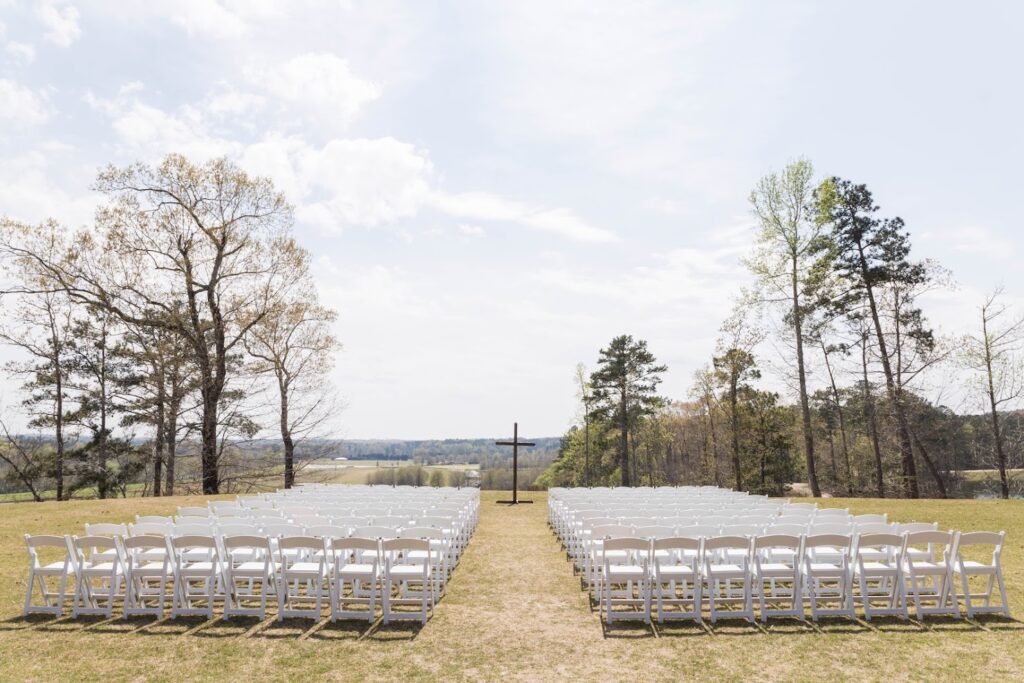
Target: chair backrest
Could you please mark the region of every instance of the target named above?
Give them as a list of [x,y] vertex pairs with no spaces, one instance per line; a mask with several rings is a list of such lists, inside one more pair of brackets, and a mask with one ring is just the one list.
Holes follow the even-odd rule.
[[675,536],[677,537],[655,538],[652,542],[653,550],[691,550],[696,551],[700,550],[702,542],[700,538],[683,537]]
[[302,536],[304,533],[304,528],[303,526],[279,521],[278,522],[261,525],[262,531],[264,535],[272,537],[289,536]]
[[665,538],[674,536],[676,530],[671,526],[666,526],[652,525],[650,526],[638,526],[634,531],[634,536],[638,538],[648,539]]
[[922,531],[934,531],[938,530],[938,523],[913,522],[907,523],[900,523],[896,526],[899,533],[910,533]]
[[393,554],[406,551],[429,551],[430,548],[429,541],[424,539],[400,538],[383,539],[381,543],[381,548],[383,552]]
[[164,536],[152,535],[136,535],[122,539],[122,545],[125,550],[129,551],[129,557],[134,550],[141,550],[166,549],[166,540]]
[[866,534],[882,534],[897,533],[896,525],[892,525],[887,523],[871,522],[854,525],[854,529],[856,533],[861,535]]
[[941,550],[943,555],[951,555],[955,545],[956,536],[953,532],[929,530],[930,531],[918,531],[905,533],[904,536],[908,547],[913,546],[927,545],[932,555],[935,556],[936,550]]
[[830,517],[840,517],[844,518],[849,517],[849,512],[847,509],[831,508],[820,508],[815,511],[815,518]]
[[961,532],[959,537],[958,546],[962,548],[966,546],[975,545],[990,545],[995,546],[998,552],[1004,542],[1005,538],[1005,532],[989,532],[980,531],[976,532]]
[[800,536],[806,533],[808,529],[806,525],[798,524],[789,524],[779,523],[767,527],[765,533],[769,535]]
[[808,550],[821,547],[827,547],[840,549],[849,551],[852,543],[851,535],[839,533],[821,533],[807,535],[804,541],[804,547]]
[[405,528],[399,531],[398,538],[414,538],[438,540],[444,540],[445,536],[442,530],[430,527],[422,527],[417,526]]
[[607,557],[607,553],[615,551],[637,551],[645,553],[649,553],[651,548],[651,541],[645,538],[627,537],[617,537],[613,538],[609,538],[604,541],[603,549]]
[[314,537],[327,538],[343,538],[348,536],[350,528],[346,526],[341,526],[330,524],[323,524],[319,525],[307,526],[305,530],[305,535]]
[[[116,563],[121,557],[121,551],[114,536],[84,536],[72,538],[72,544],[78,564],[87,566],[91,563],[112,561]],[[108,551],[114,551],[113,557],[108,555]]]
[[242,548],[262,550],[266,552],[270,552],[270,541],[266,536],[258,535],[234,535],[232,536],[227,536],[223,538],[223,543],[225,550],[230,550]]
[[177,551],[192,549],[205,549],[216,550],[217,546],[216,541],[213,536],[197,534],[195,535],[183,535],[174,537],[170,539],[171,548]]
[[176,536],[212,536],[214,527],[211,523],[180,523],[173,525],[172,534]]
[[127,524],[102,523],[91,524],[87,523],[83,526],[85,527],[86,536],[128,536]]
[[591,539],[596,540],[614,537],[620,537],[631,536],[633,533],[633,527],[617,524],[611,524],[593,527],[591,531]]
[[181,517],[209,517],[211,513],[210,509],[206,507],[190,506],[192,507],[177,507],[177,515]]
[[140,522],[133,524],[129,524],[129,536],[139,536],[166,535],[172,531],[174,527],[174,523],[164,522]]
[[857,525],[872,523],[881,523],[883,524],[888,522],[887,514],[862,514],[860,515],[855,515],[853,521]]
[[705,538],[717,536],[719,533],[720,527],[716,525],[696,525],[688,527],[679,527],[676,534],[681,537],[698,538]]
[[784,534],[772,532],[772,533],[765,535],[754,537],[754,546],[755,550],[778,548],[799,549],[801,541],[800,535]]
[[352,535],[356,537],[387,539],[395,539],[397,536],[397,531],[391,527],[371,526],[358,527],[353,530]]
[[371,550],[375,551],[380,549],[380,540],[373,538],[349,537],[332,537],[327,540],[331,548],[336,552],[340,551],[357,550],[364,551]]
[[723,549],[750,549],[751,545],[751,539],[744,536],[716,536],[704,539],[704,548],[705,552]]
[[136,515],[135,519],[136,523],[163,523],[168,524],[173,523],[173,518],[169,516],[149,515]]
[[250,523],[227,523],[218,525],[217,530],[217,534],[222,537],[232,536],[255,535],[259,534],[259,527]]
[[41,551],[48,558],[52,556],[52,550],[59,549],[62,555],[66,570],[77,566],[74,553],[70,542],[70,538],[65,536],[45,535],[31,535],[25,534],[24,537],[33,568],[37,568],[48,563],[39,557]]
[[807,533],[810,535],[823,535],[827,534],[842,535],[849,535],[853,530],[852,526],[845,524],[822,524],[815,522],[809,528]]

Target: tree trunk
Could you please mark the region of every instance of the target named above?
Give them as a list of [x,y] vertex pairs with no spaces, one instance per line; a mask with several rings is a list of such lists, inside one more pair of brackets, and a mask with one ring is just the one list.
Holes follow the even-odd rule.
[[294,486],[294,445],[289,425],[289,414],[288,391],[287,384],[279,382],[280,396],[280,427],[284,451],[284,488],[289,489]]
[[167,417],[165,429],[166,435],[165,464],[166,462],[164,492],[166,496],[174,496],[177,434],[177,422],[179,405],[177,401],[172,400],[168,407]]
[[217,416],[216,399],[210,397],[211,392],[203,390],[203,410],[201,428],[201,454],[202,488],[203,494],[208,495],[219,493],[219,481],[217,457]]
[[620,459],[621,481],[622,486],[627,487],[632,486],[629,464],[628,435],[628,424],[627,397],[624,388],[620,395]]
[[825,362],[830,381],[834,402],[836,407],[840,437],[840,443],[846,474],[846,489],[847,495],[852,497],[854,492],[853,483],[852,469],[845,426],[844,412],[836,383],[829,359],[829,355],[822,340],[822,349]]
[[947,491],[943,477],[915,432],[911,432],[914,444],[925,463],[929,471],[932,475],[937,485],[939,492],[939,497],[943,499],[948,497]]
[[990,337],[987,328],[987,317],[983,310],[982,318],[987,387],[987,391],[990,407],[994,444],[1000,480],[1000,494],[1003,499],[1009,499],[1009,485],[1007,469],[1007,459],[1003,443],[1002,435],[998,412],[998,408],[993,376],[993,366]]
[[904,409],[901,392],[896,386],[877,307],[865,257],[863,253],[863,248],[858,245],[861,250],[861,273],[869,303],[870,311],[879,349],[879,354],[886,380],[886,385],[896,418],[904,483],[908,497],[914,499],[919,498],[918,483],[909,428]]
[[807,390],[803,343],[802,319],[799,298],[797,258],[794,254],[792,268],[792,295],[794,330],[796,345],[801,415],[804,441],[806,468],[810,487],[814,497],[820,497],[821,493],[816,471],[811,416]]
[[862,364],[864,388],[864,409],[870,432],[875,462],[876,490],[879,498],[885,498],[884,475],[883,466],[874,401],[870,388],[867,369],[867,338],[865,334],[862,338]]
[[56,399],[55,422],[56,454],[55,471],[56,479],[56,496],[58,501],[62,501],[64,497],[64,471],[65,443],[63,429],[64,410],[63,405],[63,382],[59,356],[55,356],[55,381]]
[[742,491],[743,487],[739,447],[738,395],[737,381],[734,375],[730,388],[730,415],[731,435],[732,461],[734,472],[736,491]]

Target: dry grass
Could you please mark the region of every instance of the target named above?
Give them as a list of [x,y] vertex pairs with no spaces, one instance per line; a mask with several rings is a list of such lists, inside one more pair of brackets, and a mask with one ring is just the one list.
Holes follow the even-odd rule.
[[[993,618],[969,622],[935,619],[922,623],[828,621],[817,627],[784,621],[764,629],[740,623],[720,625],[710,630],[680,624],[656,630],[640,625],[604,629],[547,525],[544,493],[530,493],[536,504],[509,508],[493,503],[508,494],[484,492],[481,524],[451,582],[449,593],[426,626],[367,627],[355,622],[313,626],[303,621],[258,624],[253,620],[214,621],[82,620],[19,617],[27,559],[20,533],[80,532],[83,521],[123,521],[137,513],[166,514],[184,499],[140,499],[9,505],[0,508],[0,680],[309,680],[315,676],[322,680],[496,680],[684,680],[692,678],[818,680],[856,679],[897,680],[1022,680],[1024,671],[1024,624]],[[932,520],[961,529],[1006,529],[1010,540],[1004,556],[1012,606],[1024,611],[1024,501],[848,501],[833,499],[822,504],[849,507],[856,512],[886,511],[896,520]]]

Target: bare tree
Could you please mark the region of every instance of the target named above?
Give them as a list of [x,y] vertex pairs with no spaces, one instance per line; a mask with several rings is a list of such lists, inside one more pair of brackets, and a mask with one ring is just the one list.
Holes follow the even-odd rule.
[[330,329],[336,318],[335,312],[319,304],[315,286],[306,274],[306,254],[297,250],[294,254],[293,272],[301,274],[287,301],[278,304],[249,331],[244,343],[252,359],[252,369],[256,374],[273,377],[279,404],[279,426],[284,452],[284,487],[291,488],[295,481],[294,456],[295,440],[309,434],[335,412],[336,406],[328,376],[333,363],[333,354],[341,347]]
[[[28,356],[28,360],[11,362],[5,367],[10,375],[23,378],[26,395],[23,402],[29,413],[29,427],[52,430],[55,452],[53,467],[57,500],[64,500],[65,453],[69,442],[66,423],[70,403],[67,390],[68,356],[74,322],[74,305],[64,293],[56,290],[47,270],[39,267],[36,259],[21,257],[7,260],[7,274],[14,282],[4,284],[4,290],[11,290],[23,285],[33,291],[19,293],[4,325],[0,326],[0,342],[16,347]],[[17,240],[49,260],[59,262],[65,255],[67,248],[61,227],[52,221],[36,227],[24,227],[5,222],[0,227],[6,240]]]
[[982,374],[979,388],[984,396],[989,411],[993,434],[993,448],[1000,479],[1000,496],[1009,499],[1010,491],[1006,442],[1000,411],[1020,400],[1024,395],[1024,359],[1020,356],[1024,345],[1024,317],[1010,318],[1009,306],[1000,301],[1004,291],[1000,287],[988,296],[980,308],[980,333],[966,336],[962,349],[962,356],[965,366]]
[[180,155],[169,155],[159,166],[135,165],[124,168],[109,167],[99,174],[96,186],[111,202],[97,213],[95,234],[82,234],[70,262],[56,261],[14,241],[4,241],[0,248],[11,256],[31,259],[74,300],[104,308],[129,324],[168,328],[183,337],[189,343],[191,359],[196,367],[202,410],[200,429],[203,493],[219,492],[217,435],[219,404],[228,384],[229,359],[245,337],[278,303],[278,290],[297,247],[289,235],[293,211],[268,178],[252,178],[224,158],[196,166]]

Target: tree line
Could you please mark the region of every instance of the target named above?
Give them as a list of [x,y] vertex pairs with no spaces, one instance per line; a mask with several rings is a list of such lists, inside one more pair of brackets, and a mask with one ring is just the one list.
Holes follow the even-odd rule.
[[[944,337],[934,330],[921,307],[925,293],[952,285],[951,273],[933,261],[913,258],[909,231],[902,218],[884,216],[867,186],[837,177],[815,178],[811,163],[802,159],[760,179],[749,198],[758,227],[755,244],[743,261],[755,284],[738,294],[735,309],[725,321],[712,359],[696,372],[688,397],[670,400],[656,391],[666,367],[659,364],[644,342],[625,335],[615,338],[599,354],[596,370],[588,374],[581,364],[576,371],[580,418],[563,437],[558,458],[541,479],[548,485],[643,485],[701,483],[782,495],[791,482],[806,482],[809,494],[891,497],[952,496],[966,491],[966,469],[994,469],[997,493],[1005,499],[1022,488],[1014,472],[1024,466],[1024,419],[1020,410],[1024,391],[1024,319],[1010,309],[1000,288],[982,301],[965,334]],[[961,376],[965,410],[958,414],[942,403],[942,390]],[[764,388],[768,379],[790,388],[786,396]],[[764,358],[767,347],[778,348],[777,358]],[[929,383],[939,377],[939,393]]]
[[292,237],[293,209],[269,179],[252,177],[224,158],[198,165],[177,154],[155,165],[110,166],[99,173],[94,188],[104,198],[91,225],[73,231],[53,220],[32,226],[7,217],[0,219],[0,259],[4,274],[0,294],[4,317],[0,340],[21,352],[4,370],[22,383],[21,409],[29,435],[4,423],[0,455],[7,477],[40,501],[50,487],[59,501],[84,488],[94,488],[100,497],[122,493],[145,472],[152,495],[172,495],[180,478],[176,466],[181,448],[198,451],[201,492],[212,495],[230,487],[245,468],[238,463],[236,445],[269,428],[280,434],[283,485],[295,484],[295,443],[313,432],[338,409],[327,378],[339,345],[331,330],[337,314],[320,302],[310,271],[310,254]]

